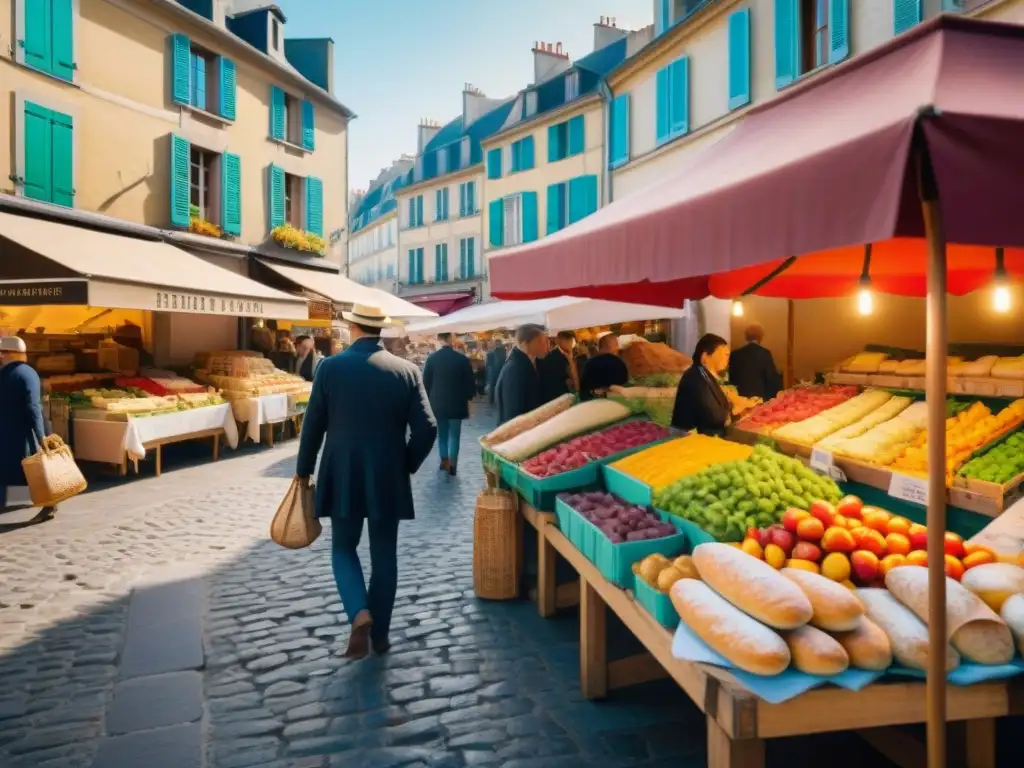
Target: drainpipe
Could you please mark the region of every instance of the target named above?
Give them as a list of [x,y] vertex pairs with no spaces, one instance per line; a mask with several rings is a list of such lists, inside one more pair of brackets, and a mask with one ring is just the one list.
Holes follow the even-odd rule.
[[604,151],[602,157],[602,204],[607,206],[612,200],[612,175],[610,166],[611,118],[611,103],[613,99],[613,95],[605,79],[601,78],[598,84],[598,89],[602,99],[604,120]]

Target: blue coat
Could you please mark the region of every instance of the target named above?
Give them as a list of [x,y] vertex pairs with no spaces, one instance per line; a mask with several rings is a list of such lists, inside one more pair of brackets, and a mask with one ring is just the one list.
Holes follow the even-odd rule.
[[411,478],[429,455],[436,438],[436,425],[418,367],[387,352],[376,338],[360,338],[341,354],[323,360],[317,368],[312,393],[302,427],[297,463],[297,476],[311,476],[322,444],[323,453],[316,483],[316,510],[319,517],[413,520]]
[[437,419],[465,419],[469,417],[468,403],[476,395],[476,386],[472,365],[467,357],[449,346],[445,346],[430,355],[426,361],[423,372],[423,379],[433,413]]
[[507,353],[505,347],[499,346],[489,351],[485,357],[485,369],[486,383],[487,387],[493,391],[496,384],[502,368],[507,358]]
[[498,421],[499,425],[539,407],[544,403],[541,390],[541,380],[535,365],[525,353],[517,348],[512,351],[503,367],[495,388],[495,399],[499,416]]
[[35,370],[25,363],[13,362],[0,368],[0,465],[0,487],[27,485],[21,464],[22,460],[36,453],[38,443],[45,435],[41,403],[41,382]]

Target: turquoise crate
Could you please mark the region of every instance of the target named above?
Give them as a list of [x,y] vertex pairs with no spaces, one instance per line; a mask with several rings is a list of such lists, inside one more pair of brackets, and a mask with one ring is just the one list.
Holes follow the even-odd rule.
[[629,503],[647,506],[653,505],[653,490],[649,485],[609,465],[604,465],[602,469],[604,484],[607,491],[616,495]]
[[[603,576],[621,589],[633,585],[632,565],[652,554],[659,554],[673,558],[690,550],[688,535],[681,530],[678,534],[654,540],[613,544],[599,529],[558,498],[555,505],[562,510],[558,515],[568,520],[568,531],[563,530],[571,542],[585,557],[596,565]],[[659,517],[678,526],[676,520],[662,512],[658,512]]]
[[691,521],[685,519],[671,514],[661,510],[654,510],[673,523],[677,528],[686,533],[691,544],[694,547],[702,543],[709,543],[718,541],[714,537],[699,526]]
[[520,493],[527,502],[540,511],[550,512],[554,510],[557,494],[564,492],[572,492],[597,489],[600,485],[600,466],[595,463],[589,463],[577,469],[550,477],[540,478],[531,475],[520,468],[518,473],[517,486]]
[[663,626],[669,629],[674,629],[678,626],[680,618],[668,595],[666,595],[652,587],[640,576],[635,574],[634,593],[639,603]]

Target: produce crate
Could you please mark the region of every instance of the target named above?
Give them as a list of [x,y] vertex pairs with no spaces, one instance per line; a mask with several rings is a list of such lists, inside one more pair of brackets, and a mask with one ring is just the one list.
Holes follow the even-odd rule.
[[687,535],[691,548],[703,543],[709,543],[716,542],[717,539],[693,522],[681,517],[672,514],[659,509],[655,509],[658,514],[674,524],[677,528]]
[[680,618],[668,595],[666,595],[652,587],[636,573],[635,576],[634,593],[638,602],[663,626],[669,629],[675,629],[680,622]]
[[574,470],[545,478],[534,476],[519,468],[514,486],[528,503],[540,511],[550,512],[555,509],[557,494],[569,491],[595,490],[600,487],[600,463],[592,462]]
[[602,472],[605,488],[608,492],[612,493],[630,503],[648,506],[653,505],[653,489],[649,485],[607,464],[602,467]]
[[[634,576],[631,565],[652,554],[661,554],[667,557],[675,557],[689,550],[689,540],[686,533],[680,530],[678,534],[658,539],[635,542],[613,543],[596,527],[559,498],[556,502],[556,512],[561,530],[581,553],[597,566],[602,575],[617,586],[624,589],[633,584]],[[669,522],[678,527],[678,519],[657,510],[662,520]]]

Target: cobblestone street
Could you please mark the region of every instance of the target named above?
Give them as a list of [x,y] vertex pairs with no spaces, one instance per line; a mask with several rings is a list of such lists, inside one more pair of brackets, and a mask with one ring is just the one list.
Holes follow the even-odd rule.
[[[400,542],[400,586],[390,655],[351,663],[341,657],[348,631],[331,577],[328,530],[310,551],[287,552],[266,539],[269,521],[293,474],[295,442],[186,468],[169,467],[166,475],[110,485],[66,504],[52,523],[7,530],[0,538],[0,766],[123,768],[228,768],[340,766],[495,766],[543,768],[550,766],[703,766],[705,720],[679,690],[667,682],[628,689],[601,703],[584,702],[579,693],[577,616],[572,612],[544,621],[530,602],[486,603],[472,595],[472,512],[483,477],[475,441],[493,416],[483,407],[464,432],[464,462],[457,480],[436,473],[433,458],[416,478],[417,520],[403,526]],[[830,738],[828,752],[879,765],[878,759],[853,737]],[[801,760],[817,740],[770,745],[771,762]]]

